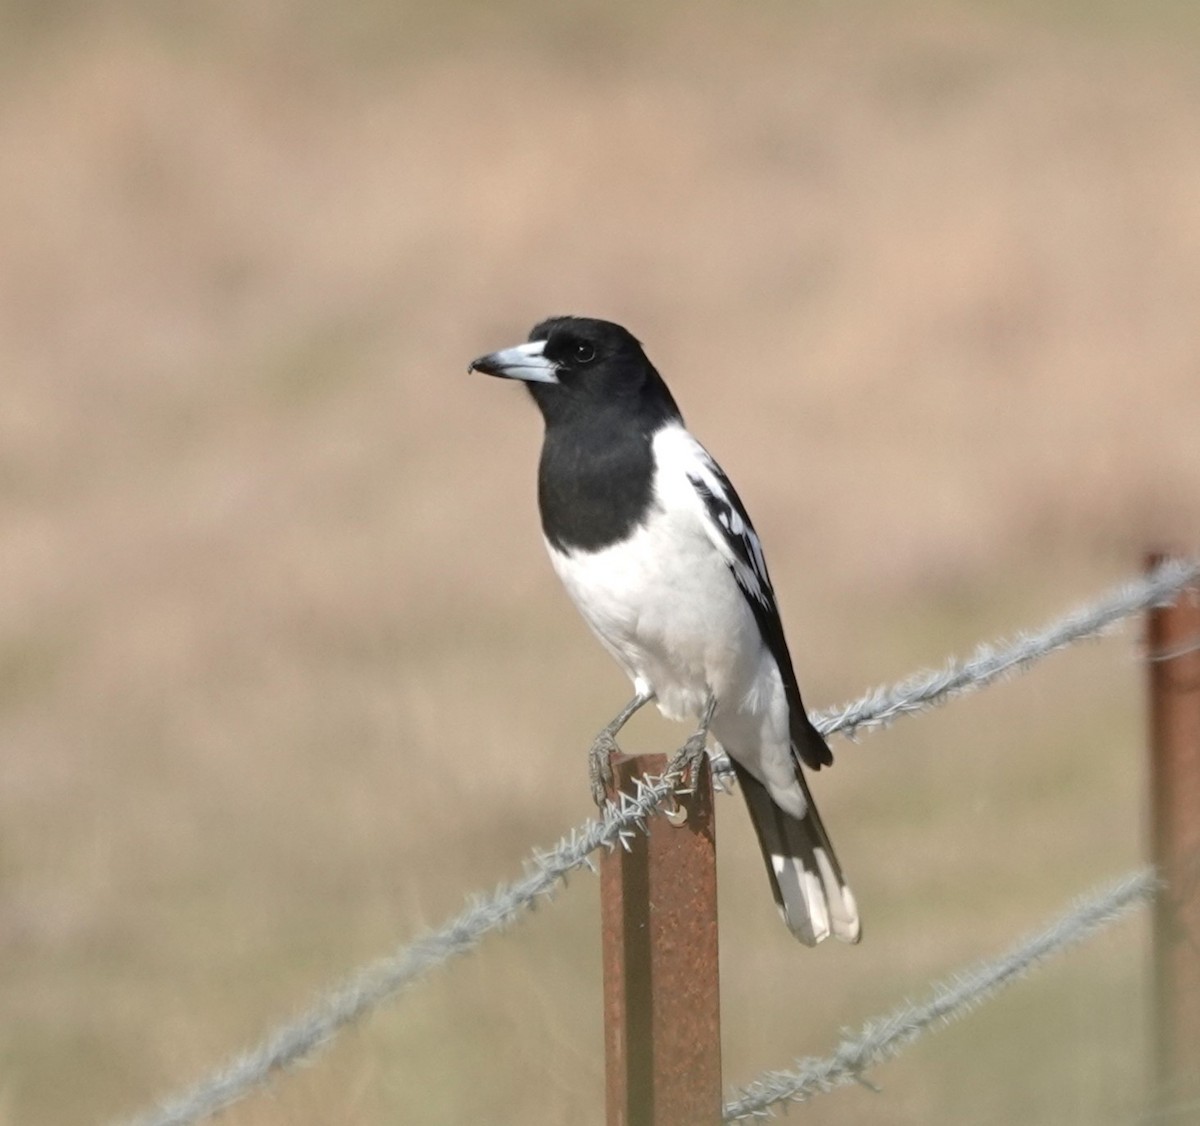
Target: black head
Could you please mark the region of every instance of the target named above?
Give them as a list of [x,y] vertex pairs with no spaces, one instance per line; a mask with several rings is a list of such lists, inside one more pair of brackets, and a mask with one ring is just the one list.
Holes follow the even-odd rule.
[[548,424],[592,415],[630,412],[654,425],[680,415],[667,387],[646,356],[638,340],[622,326],[605,320],[568,316],[545,319],[533,328],[526,343],[475,359],[468,369],[525,382]]

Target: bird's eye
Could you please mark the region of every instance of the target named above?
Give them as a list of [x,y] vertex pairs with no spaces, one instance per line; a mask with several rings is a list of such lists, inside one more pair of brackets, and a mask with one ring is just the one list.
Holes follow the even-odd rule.
[[595,350],[592,344],[584,341],[580,341],[575,344],[573,350],[573,357],[576,362],[586,364],[595,358]]

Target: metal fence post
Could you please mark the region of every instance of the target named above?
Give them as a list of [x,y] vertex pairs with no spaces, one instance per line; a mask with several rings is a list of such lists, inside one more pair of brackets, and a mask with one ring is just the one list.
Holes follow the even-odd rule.
[[[1156,899],[1153,924],[1154,966],[1154,1098],[1163,1111],[1200,1098],[1200,585],[1182,591],[1171,604],[1149,611],[1147,629],[1150,739],[1150,775],[1153,860],[1167,887]],[[1163,559],[1157,554],[1148,560],[1151,568]]]
[[[601,867],[607,1126],[718,1126],[722,1113],[715,844],[712,780],[706,759],[694,795],[678,798],[687,819],[679,826],[658,815],[650,818],[647,834],[635,833],[628,851],[618,848],[604,856]],[[661,775],[667,766],[664,756],[618,756],[612,760],[616,787],[627,790],[638,775]]]

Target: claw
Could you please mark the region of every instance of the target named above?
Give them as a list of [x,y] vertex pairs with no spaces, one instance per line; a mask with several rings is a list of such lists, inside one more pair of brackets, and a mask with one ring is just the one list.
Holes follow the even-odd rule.
[[[706,732],[700,730],[690,737],[668,765],[668,774],[679,774],[680,783],[677,788],[682,792],[688,792],[689,788],[693,791],[697,781],[699,767],[704,758],[706,745]],[[686,789],[684,788],[686,778]]]
[[612,755],[619,752],[619,747],[612,736],[605,730],[597,736],[589,752],[589,775],[593,800],[598,808],[602,808],[607,798],[607,793],[613,782],[613,774],[610,760]]
[[617,716],[596,737],[589,752],[589,774],[592,796],[596,806],[602,809],[607,799],[607,792],[613,785],[613,774],[610,761],[611,756],[621,751],[614,737],[637,711],[654,697],[649,693],[636,695]]

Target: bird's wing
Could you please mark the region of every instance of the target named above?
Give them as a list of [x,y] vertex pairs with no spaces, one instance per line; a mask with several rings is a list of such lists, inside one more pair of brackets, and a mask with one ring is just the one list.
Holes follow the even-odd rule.
[[700,515],[709,538],[728,565],[757,622],[762,637],[777,665],[788,699],[794,748],[804,763],[815,769],[832,762],[832,756],[823,739],[809,721],[802,701],[760,540],[745,508],[733,485],[715,460],[691,434],[680,428],[671,443],[671,459],[685,474],[700,503]]
[[697,444],[698,456],[695,463],[688,471],[688,478],[703,503],[706,530],[715,547],[727,562],[748,601],[766,611],[778,624],[778,609],[759,538],[734,487],[716,462]]

